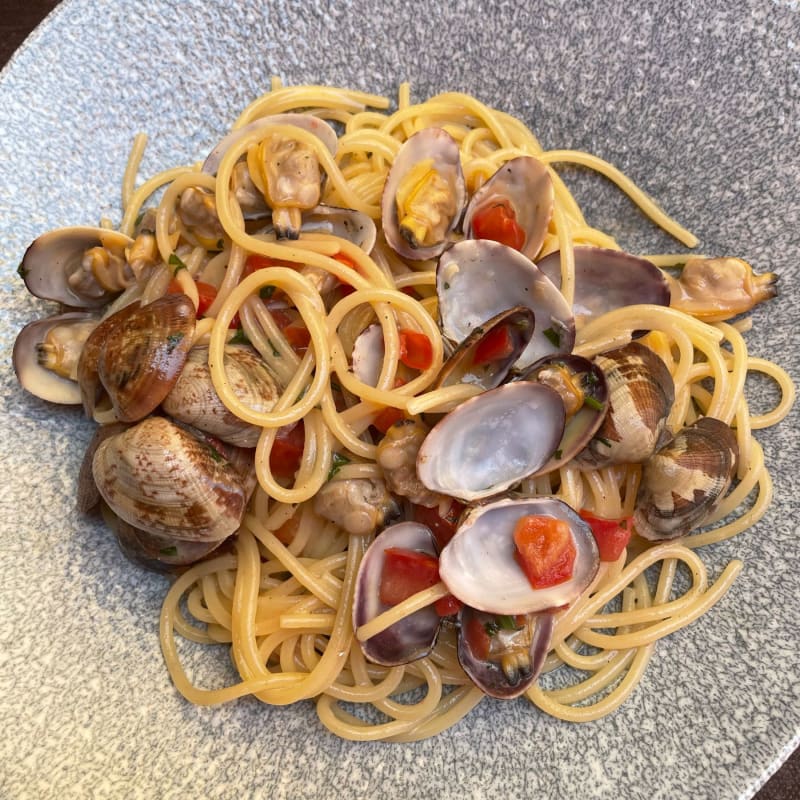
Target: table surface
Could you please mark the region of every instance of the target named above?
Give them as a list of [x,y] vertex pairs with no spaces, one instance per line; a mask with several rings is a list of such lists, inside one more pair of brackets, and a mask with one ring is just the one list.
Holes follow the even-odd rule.
[[[39,23],[58,3],[54,0],[0,0],[0,69],[4,66],[16,49]],[[782,767],[755,796],[755,800],[796,800],[800,795],[800,749],[797,749]]]

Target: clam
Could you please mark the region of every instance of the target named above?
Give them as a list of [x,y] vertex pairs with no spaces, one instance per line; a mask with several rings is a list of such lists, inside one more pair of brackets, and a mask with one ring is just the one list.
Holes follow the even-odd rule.
[[136,277],[126,262],[125,250],[134,243],[128,236],[109,229],[88,227],[67,227],[48,232],[38,237],[28,248],[18,269],[29,291],[37,297],[58,302],[70,307],[86,309],[100,308],[109,302],[111,298],[135,282]]
[[579,466],[598,468],[616,464],[643,462],[668,440],[671,434],[666,424],[674,399],[674,383],[667,367],[660,357],[647,347],[637,342],[631,342],[627,346],[596,356],[594,362],[604,373],[608,387],[608,410],[594,437],[576,457]]
[[756,274],[748,263],[738,258],[702,258],[694,257],[687,260],[677,281],[669,277],[671,293],[671,306],[710,323],[728,319],[738,314],[747,312],[757,304],[776,296],[778,275],[774,273]]
[[515,364],[516,368],[523,369],[542,357],[555,353],[570,352],[574,343],[575,329],[571,308],[554,284],[526,257],[519,252],[502,244],[487,240],[463,240],[452,247],[439,258],[436,281],[441,327],[445,338],[459,343],[474,330],[501,312],[517,306],[527,307],[535,314],[536,326],[533,336]]
[[[516,499],[508,497],[490,503],[473,507],[462,518],[455,535],[442,551],[439,566],[440,577],[454,596],[467,606],[492,614],[531,614],[571,604],[590,584],[599,566],[599,554],[595,539],[588,524],[566,503],[551,497]],[[530,515],[550,517],[567,523],[576,554],[571,577],[546,588],[534,588],[515,558],[514,529],[519,520]]]
[[[575,271],[573,310],[576,326],[581,327],[592,319],[612,310],[634,304],[650,304],[666,306],[670,304],[670,292],[665,275],[652,262],[621,251],[584,246],[574,247]],[[561,286],[560,251],[555,251],[536,262],[537,266],[557,287]]]
[[383,230],[389,245],[402,256],[411,260],[425,260],[438,256],[450,242],[450,235],[460,220],[466,201],[466,188],[460,161],[458,144],[444,129],[433,127],[422,130],[410,137],[399,150],[387,177],[381,201],[381,215]]
[[[413,522],[402,522],[387,528],[375,539],[366,552],[359,567],[353,604],[353,625],[356,629],[392,607],[380,600],[380,588],[386,549],[393,548],[416,551],[435,557],[437,553],[435,541],[429,529],[424,525]],[[423,657],[429,653],[435,642],[442,621],[432,605],[415,612],[376,635],[360,643],[365,656],[375,663],[391,666],[404,664]]]
[[15,341],[12,354],[12,362],[18,381],[23,388],[41,399],[60,404],[80,404],[82,399],[77,381],[77,367],[79,356],[85,342],[98,323],[97,317],[89,313],[79,312],[70,312],[30,322],[20,332]]
[[235,532],[244,514],[247,497],[240,470],[217,448],[163,417],[148,417],[136,425],[105,439],[98,445],[93,458],[92,472],[100,495],[115,514],[130,525],[154,535],[190,541],[218,542]]
[[423,484],[430,490],[455,497],[468,502],[500,493],[537,471],[551,458],[563,434],[565,419],[564,405],[557,391],[538,383],[520,381],[507,384],[469,399],[441,419],[428,434],[420,448],[417,459],[417,473]]
[[738,448],[735,434],[727,424],[710,417],[704,417],[679,431],[670,443],[650,457],[644,464],[633,520],[637,533],[648,540],[665,540],[685,535],[704,521],[716,507],[729,488],[735,472],[738,459]]
[[[175,383],[161,403],[162,410],[173,418],[211,434],[226,442],[243,447],[255,447],[262,428],[245,422],[230,412],[220,399],[214,388],[208,363],[208,347],[194,347],[190,351]],[[280,393],[276,380],[259,354],[254,348],[244,345],[225,345],[225,371],[231,391],[247,406],[261,413],[266,413],[272,409]]]
[[77,490],[76,507],[81,513],[88,514],[93,512],[100,506],[102,499],[94,479],[93,470],[93,463],[94,455],[100,443],[111,436],[115,436],[127,429],[128,425],[124,423],[116,422],[97,426],[84,454],[77,480]]
[[519,696],[531,686],[542,670],[550,645],[554,624],[553,614],[547,611],[536,614],[516,615],[495,615],[480,611],[464,605],[459,613],[458,656],[461,666],[473,682],[488,695],[500,699],[512,699]]
[[486,390],[494,389],[504,381],[533,336],[535,325],[533,311],[522,306],[517,306],[500,313],[474,329],[460,344],[443,365],[433,388],[465,383],[476,385]]
[[599,429],[608,410],[608,387],[605,375],[601,368],[587,359],[573,354],[562,354],[546,357],[536,362],[518,377],[523,380],[537,381],[552,388],[560,394],[565,407],[566,421],[562,437],[552,457],[535,474],[545,473],[558,468],[569,461],[585,447]]
[[352,359],[353,373],[358,380],[370,386],[377,386],[378,381],[383,363],[385,350],[383,332],[380,324],[375,323],[366,327],[356,338],[353,346]]
[[192,343],[195,323],[195,309],[190,299],[185,294],[168,294],[144,306],[133,304],[106,318],[90,335],[82,351],[78,366],[78,377],[87,414],[91,417],[103,390],[107,393],[117,420],[128,422],[140,420],[155,409],[167,395],[179,377]]
[[467,238],[492,239],[517,249],[532,260],[536,257],[544,241],[554,204],[554,191],[551,177],[544,164],[531,156],[521,156],[505,162],[471,198],[465,211],[462,227]]
[[319,515],[335,523],[351,535],[370,535],[398,517],[400,510],[395,500],[389,492],[383,480],[368,478],[335,478],[326,482],[315,495],[313,502],[314,511]]

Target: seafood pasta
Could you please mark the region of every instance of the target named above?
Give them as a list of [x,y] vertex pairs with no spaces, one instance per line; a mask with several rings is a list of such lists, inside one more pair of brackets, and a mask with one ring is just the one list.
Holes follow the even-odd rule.
[[[524,695],[545,713],[574,722],[596,719],[614,710],[636,688],[657,641],[707,612],[731,586],[743,564],[734,560],[712,581],[699,549],[743,532],[766,512],[773,488],[754,430],[780,422],[792,404],[795,390],[781,367],[747,353],[748,309],[775,295],[775,274],[756,274],[741,259],[626,254],[609,235],[591,227],[555,169],[561,163],[581,165],[607,176],[659,225],[689,247],[697,241],[612,166],[583,152],[545,151],[521,121],[463,94],[446,93],[416,104],[403,84],[393,112],[387,99],[348,90],[275,84],[250,105],[201,164],[168,170],[136,185],[145,139],[138,136],[124,180],[122,224],[69,228],[42,235],[27,251],[20,270],[30,291],[71,309],[25,327],[15,344],[14,365],[23,387],[53,402],[80,403],[99,425],[79,482],[79,506],[88,513],[99,508],[130,559],[174,576],[161,613],[159,639],[177,690],[194,703],[216,704],[249,694],[274,705],[314,699],[321,723],[345,739],[408,741],[430,736],[457,722],[487,695],[508,699]],[[181,638],[212,652],[229,653],[241,680],[221,688],[195,686],[181,663]],[[744,392],[748,372],[763,372],[780,386],[780,401],[768,414],[751,415]]]

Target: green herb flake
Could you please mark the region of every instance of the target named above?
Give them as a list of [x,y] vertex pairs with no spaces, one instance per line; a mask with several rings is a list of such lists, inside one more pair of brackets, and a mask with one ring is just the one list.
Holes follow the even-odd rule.
[[267,341],[272,350],[272,353],[273,357],[280,358],[281,354],[279,350],[275,347],[274,343],[269,339],[267,339]]
[[557,449],[553,454],[553,458],[555,459],[559,459],[561,458],[563,454],[563,450],[561,449]]
[[613,445],[612,444],[609,440],[599,436],[595,436],[595,440],[609,448]]
[[327,479],[329,481],[336,475],[343,466],[350,463],[350,459],[347,457],[339,453],[333,453],[332,465],[328,474]]
[[266,300],[270,299],[273,295],[276,289],[275,285],[267,285],[260,288],[259,293],[260,298]]
[[560,335],[555,329],[551,327],[543,330],[543,334],[553,346],[558,347],[560,346]]
[[217,450],[213,446],[209,444],[208,447],[209,453],[213,461],[218,462],[218,463],[224,461],[224,456]]
[[167,345],[167,351],[171,354],[181,341],[185,335],[179,331],[174,333],[170,334],[166,337]]
[[602,411],[604,408],[604,404],[599,401],[595,398],[589,395],[584,395],[584,404],[590,408],[596,411]]
[[217,250],[221,251],[222,250],[224,249],[225,244],[224,239],[220,238],[217,242]]
[[137,228],[139,227],[146,213],[146,209],[142,209],[137,216],[135,220],[134,227]]
[[186,264],[182,260],[176,253],[172,253],[169,257],[168,262],[169,266],[174,267],[173,272],[173,276],[176,276],[178,272],[182,269],[187,269]]
[[237,328],[234,334],[231,338],[228,343],[231,344],[250,344],[250,341],[245,333],[243,328],[239,327],[241,328]]
[[496,617],[496,622],[500,629],[507,630],[517,630],[517,626],[514,618],[510,615],[500,615]]
[[493,637],[499,633],[500,629],[499,625],[495,621],[492,621],[484,623],[484,628],[488,636]]
[[160,555],[164,556],[173,557],[178,555],[177,546],[169,546],[159,550]]

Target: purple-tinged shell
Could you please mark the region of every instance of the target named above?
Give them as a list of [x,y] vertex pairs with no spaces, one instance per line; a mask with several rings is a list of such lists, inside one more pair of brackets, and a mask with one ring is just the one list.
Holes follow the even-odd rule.
[[476,328],[503,311],[519,305],[529,308],[535,315],[536,327],[529,343],[515,365],[519,369],[523,369],[544,356],[571,351],[575,337],[575,327],[571,308],[555,285],[523,254],[502,244],[488,240],[465,240],[456,244],[441,256],[438,264],[436,282],[442,335],[454,342],[461,342]]
[[469,502],[499,494],[540,469],[553,455],[563,434],[565,418],[564,404],[556,391],[539,383],[519,381],[507,384],[467,400],[445,416],[431,429],[420,448],[417,458],[417,474],[428,489]]
[[473,195],[465,211],[462,226],[466,238],[476,238],[472,222],[476,213],[493,205],[504,204],[512,210],[517,223],[525,234],[525,239],[519,250],[532,261],[539,252],[544,241],[554,205],[554,188],[547,167],[534,157],[521,156],[505,162]]
[[[570,604],[589,586],[599,567],[599,551],[590,527],[572,508],[562,501],[552,497],[535,497],[523,499],[506,498],[472,508],[462,518],[455,535],[440,554],[439,575],[454,596],[466,605],[492,614],[520,614],[533,613]],[[576,557],[572,578],[547,588],[534,589],[515,558],[514,528],[519,520],[529,515],[548,516],[568,523],[576,550]]]
[[[534,682],[540,674],[550,647],[554,625],[553,612],[545,611],[535,614],[524,615],[524,621],[514,620],[520,626],[515,630],[501,629],[494,634],[494,630],[497,626],[497,616],[464,605],[459,613],[458,656],[461,666],[476,686],[490,696],[500,699],[513,699],[524,693]],[[475,626],[481,626],[485,632],[492,631],[491,640],[496,652],[484,659],[476,650],[476,633]]]
[[519,376],[521,380],[538,381],[555,389],[564,397],[563,390],[557,375],[562,370],[566,371],[583,395],[583,402],[577,410],[569,406],[570,397],[565,402],[567,417],[562,437],[552,457],[536,474],[543,474],[559,468],[577,455],[593,437],[601,425],[608,409],[608,388],[604,372],[600,367],[584,357],[572,354],[563,354],[545,357],[536,362]]
[[[427,526],[413,522],[402,522],[387,528],[377,536],[366,552],[359,567],[353,604],[353,625],[356,629],[392,607],[380,601],[380,586],[386,548],[397,548],[419,551],[435,557],[437,553],[435,539]],[[429,653],[435,643],[442,620],[432,606],[428,606],[412,614],[378,634],[360,643],[365,656],[375,663],[389,666],[402,665],[423,657]]]
[[[586,246],[574,247],[575,271],[575,282],[573,308],[576,326],[581,327],[591,320],[607,312],[630,305],[645,304],[670,306],[670,290],[666,277],[651,261],[620,251]],[[537,262],[537,266],[558,288],[561,284],[560,251],[554,251]]]

